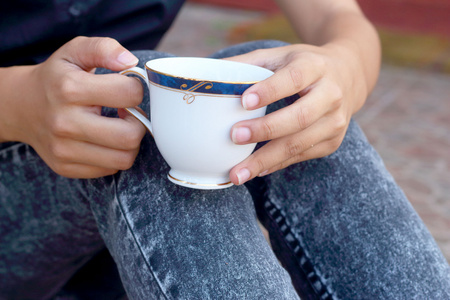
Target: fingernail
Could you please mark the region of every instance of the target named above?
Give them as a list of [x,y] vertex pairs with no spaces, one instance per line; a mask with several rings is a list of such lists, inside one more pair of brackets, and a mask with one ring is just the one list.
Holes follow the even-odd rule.
[[251,136],[251,132],[249,128],[245,127],[240,127],[238,128],[234,128],[232,132],[232,141],[235,143],[244,143],[250,140]]
[[244,168],[240,170],[236,174],[238,178],[238,184],[240,185],[247,181],[250,178],[251,174],[249,170],[245,168]]
[[259,103],[260,101],[258,95],[253,93],[251,93],[244,96],[242,102],[244,109],[248,110],[249,109],[255,108]]
[[133,66],[137,64],[139,60],[138,59],[138,58],[134,56],[131,52],[127,51],[123,51],[117,58],[117,61],[125,66]]

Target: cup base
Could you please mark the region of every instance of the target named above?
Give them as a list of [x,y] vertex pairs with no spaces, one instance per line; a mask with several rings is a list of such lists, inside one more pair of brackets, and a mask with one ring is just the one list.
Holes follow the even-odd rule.
[[198,183],[190,182],[180,179],[176,178],[169,173],[167,176],[170,181],[178,185],[189,188],[198,189],[209,190],[222,189],[227,188],[233,186],[233,184],[231,181],[223,183]]

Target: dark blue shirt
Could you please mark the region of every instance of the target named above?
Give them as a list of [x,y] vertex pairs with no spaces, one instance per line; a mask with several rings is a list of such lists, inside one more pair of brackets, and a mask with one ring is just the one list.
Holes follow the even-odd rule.
[[167,30],[181,7],[183,0],[10,0],[0,1],[0,66],[34,64],[42,62],[52,53],[65,43],[75,37],[82,35],[86,36],[111,37],[116,39],[129,50],[146,49],[153,49]]

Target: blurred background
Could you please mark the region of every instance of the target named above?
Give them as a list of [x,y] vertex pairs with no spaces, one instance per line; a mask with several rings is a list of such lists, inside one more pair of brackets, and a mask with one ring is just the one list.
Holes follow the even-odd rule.
[[[366,15],[376,26],[379,31],[383,48],[383,65],[378,83],[362,110],[355,116],[371,142],[383,158],[387,166],[435,238],[446,257],[450,262],[450,0],[358,0]],[[271,0],[189,0],[186,4],[158,49],[182,56],[206,56],[228,45],[258,39],[276,39],[294,43],[298,41],[288,24]]]

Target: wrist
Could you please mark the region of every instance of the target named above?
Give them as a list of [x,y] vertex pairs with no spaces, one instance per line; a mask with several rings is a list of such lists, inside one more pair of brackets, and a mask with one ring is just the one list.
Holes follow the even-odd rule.
[[353,61],[360,67],[364,81],[367,87],[367,93],[370,93],[374,87],[377,81],[381,64],[381,46],[378,34],[374,28],[368,23],[361,23],[367,26],[360,25],[364,28],[358,31],[358,34],[354,33],[346,36],[337,37],[323,46],[334,51],[344,59],[344,61]]
[[15,67],[0,68],[0,107],[2,108],[0,111],[0,142],[4,142],[17,141],[24,142],[24,136],[20,129],[21,128],[20,123],[24,121],[20,116],[20,112],[27,108],[25,101],[29,95],[28,89],[29,77],[34,66],[13,66]]
[[331,51],[343,62],[351,66],[356,67],[358,72],[367,88],[367,94],[371,91],[375,85],[378,77],[381,63],[381,51],[377,35],[374,35],[372,41],[368,38],[365,44],[361,45],[359,41],[355,39],[343,38],[336,39],[324,45],[325,48]]
[[324,47],[333,58],[337,73],[335,73],[342,86],[346,87],[349,96],[348,107],[348,113],[352,115],[361,109],[375,84],[379,73],[379,65],[373,64],[373,61],[367,63],[367,54],[362,51],[354,41],[342,39],[343,40],[337,40],[324,45]]

